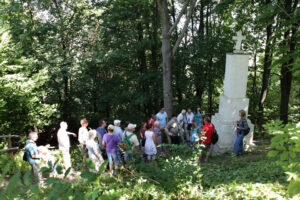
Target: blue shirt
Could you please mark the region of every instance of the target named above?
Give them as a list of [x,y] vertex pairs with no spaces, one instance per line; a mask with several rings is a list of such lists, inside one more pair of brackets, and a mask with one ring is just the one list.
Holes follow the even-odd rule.
[[160,122],[161,128],[165,128],[166,126],[166,119],[168,116],[166,112],[162,113],[160,112],[156,114],[157,120]]
[[100,134],[102,138],[103,138],[103,137],[107,132],[104,128],[100,127],[99,126],[96,130],[98,134]]
[[39,159],[32,158],[33,155],[38,155],[37,148],[37,146],[35,142],[31,140],[27,140],[26,143],[25,149],[28,162],[32,165],[36,164]]
[[121,143],[122,141],[122,137],[123,133],[122,129],[118,126],[114,126],[114,135],[117,135],[120,141]]
[[200,122],[201,124],[201,113],[195,113],[194,121],[199,124]]

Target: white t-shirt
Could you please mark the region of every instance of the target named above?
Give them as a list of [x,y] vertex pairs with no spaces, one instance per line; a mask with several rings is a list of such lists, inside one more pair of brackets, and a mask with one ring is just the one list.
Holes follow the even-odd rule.
[[187,121],[188,124],[192,124],[193,123],[194,115],[191,111],[190,115],[189,113],[186,113]]
[[[131,136],[129,140],[132,146],[134,147],[139,146],[139,142],[137,137],[133,132],[133,136]],[[122,136],[122,140],[124,143],[125,139],[125,133],[128,138],[132,133],[127,131],[126,130]]]
[[88,139],[88,129],[86,127],[82,127],[79,129],[78,140],[80,144],[82,144],[86,143]]
[[70,148],[70,142],[68,134],[66,130],[64,129],[62,129],[60,128],[57,133],[57,138],[59,146],[59,150],[60,149]]

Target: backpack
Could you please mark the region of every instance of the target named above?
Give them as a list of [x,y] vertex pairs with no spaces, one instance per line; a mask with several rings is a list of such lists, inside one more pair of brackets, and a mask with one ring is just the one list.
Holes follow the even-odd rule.
[[28,161],[26,149],[23,155],[23,159],[24,161]]
[[[244,136],[248,135],[250,131],[250,129],[247,123],[247,122],[246,120],[247,128],[244,132]],[[244,121],[245,120],[241,121],[244,122]]]
[[212,135],[211,142],[212,144],[216,144],[217,143],[219,138],[216,130],[214,125],[213,124],[214,130]]
[[127,132],[126,130],[124,134],[125,136],[124,141],[124,145],[123,143],[125,151],[126,149],[130,149],[131,145],[130,139],[134,134],[133,132],[131,135],[127,136]]

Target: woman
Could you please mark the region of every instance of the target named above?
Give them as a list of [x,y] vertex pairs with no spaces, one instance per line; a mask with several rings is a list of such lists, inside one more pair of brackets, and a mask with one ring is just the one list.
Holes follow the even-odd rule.
[[145,154],[147,155],[147,159],[148,161],[153,160],[155,159],[155,155],[157,154],[156,144],[157,146],[157,140],[156,136],[152,130],[153,129],[151,124],[149,125],[147,125],[146,128],[147,129],[145,133],[146,142],[145,143]]
[[[160,126],[160,124],[157,120],[154,124],[155,126],[153,130],[153,131],[156,136],[157,142],[157,146],[161,145],[162,141],[161,131]],[[157,147],[157,154],[160,155],[161,155],[162,151],[162,147]]]
[[113,175],[114,171],[113,170],[113,164],[115,165],[115,169],[117,169],[119,164],[120,164],[120,160],[118,155],[119,149],[118,145],[121,145],[119,137],[113,133],[114,129],[114,127],[113,125],[109,125],[108,128],[108,133],[105,134],[103,138],[103,145],[106,149],[107,154],[109,163],[109,167],[111,171],[111,175]]
[[197,124],[199,129],[201,130],[201,120],[202,122],[201,117],[202,117],[201,114],[201,108],[199,107],[197,107],[196,111],[194,115],[195,115],[194,119],[194,123],[195,121]]
[[88,150],[88,155],[89,157],[95,165],[96,172],[97,171],[98,171],[100,166],[103,162],[103,158],[101,154],[101,152],[99,146],[95,141],[95,138],[97,134],[96,130],[91,130],[87,133],[89,133],[87,143],[86,141],[86,146]]
[[197,123],[195,121],[193,124],[192,130],[192,134],[191,139],[190,139],[192,144],[194,144],[198,137],[199,137],[199,133],[201,132],[199,128]]
[[240,110],[239,113],[240,119],[241,120],[237,121],[236,130],[237,137],[234,146],[234,153],[236,156],[240,155],[243,151],[243,141],[245,134],[245,132],[248,128],[248,126],[246,118],[246,112],[244,110]]

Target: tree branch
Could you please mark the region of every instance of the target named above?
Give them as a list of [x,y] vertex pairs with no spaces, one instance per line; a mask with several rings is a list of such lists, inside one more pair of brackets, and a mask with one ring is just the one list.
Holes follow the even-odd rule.
[[172,56],[174,56],[178,47],[182,40],[186,31],[187,31],[188,25],[192,16],[193,11],[196,3],[198,1],[196,0],[192,0],[190,8],[188,13],[187,18],[185,21],[184,27],[183,28],[174,46],[172,50]]
[[176,20],[171,28],[168,33],[169,35],[172,34],[173,30],[174,31],[178,24],[180,20],[184,13],[184,12],[187,8],[187,7],[191,0],[187,0],[183,7],[182,8]]

